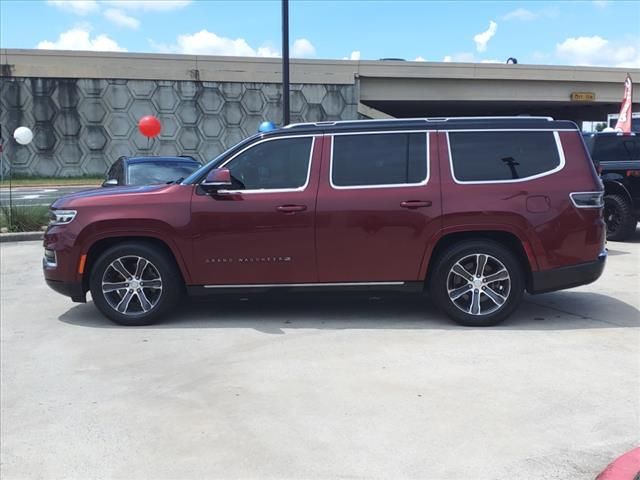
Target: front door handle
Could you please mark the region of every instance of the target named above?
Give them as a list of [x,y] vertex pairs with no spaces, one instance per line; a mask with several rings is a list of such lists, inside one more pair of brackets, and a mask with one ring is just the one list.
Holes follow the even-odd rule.
[[416,200],[409,200],[407,201],[402,201],[400,204],[401,207],[411,209],[419,208],[424,207],[428,207],[432,205],[432,202],[427,200],[428,201]]
[[277,207],[276,210],[283,213],[290,213],[288,214],[304,211],[308,208],[304,205],[293,205],[289,204],[287,205],[282,205]]

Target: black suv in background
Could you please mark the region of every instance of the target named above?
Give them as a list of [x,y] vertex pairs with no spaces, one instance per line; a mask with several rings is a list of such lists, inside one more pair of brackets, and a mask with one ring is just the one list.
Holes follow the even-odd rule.
[[201,164],[192,157],[188,156],[164,157],[156,157],[152,156],[144,157],[131,157],[121,156],[112,165],[107,173],[103,186],[147,185],[160,184],[171,182],[180,181],[184,178],[188,177],[191,173],[201,167]]
[[635,133],[626,133],[608,132],[589,134],[585,135],[585,141],[605,187],[604,208],[604,215],[607,227],[607,236],[609,240],[619,241],[627,239],[635,233],[637,221],[640,221],[640,137]]

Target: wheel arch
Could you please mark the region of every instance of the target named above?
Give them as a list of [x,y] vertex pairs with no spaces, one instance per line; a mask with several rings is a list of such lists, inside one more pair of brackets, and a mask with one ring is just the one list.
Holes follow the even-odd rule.
[[525,276],[525,284],[528,291],[531,284],[532,274],[532,263],[535,261],[531,247],[527,241],[522,239],[514,233],[506,230],[489,229],[487,230],[479,230],[452,232],[442,235],[433,246],[426,264],[426,270],[423,276],[426,288],[428,287],[434,267],[439,258],[450,248],[455,245],[462,242],[476,240],[490,240],[506,247],[515,255],[523,269]]
[[633,203],[632,196],[627,188],[622,182],[617,179],[604,179],[603,182],[605,190],[605,195],[621,195],[627,200],[631,203]]
[[146,233],[147,234],[125,235],[121,235],[115,234],[111,236],[104,236],[92,242],[86,250],[87,255],[82,278],[83,288],[86,292],[89,288],[89,282],[91,270],[102,253],[108,249],[119,244],[127,242],[135,242],[148,244],[156,247],[165,252],[174,263],[181,276],[182,283],[186,285],[186,281],[190,278],[189,273],[180,255],[169,244],[159,237]]

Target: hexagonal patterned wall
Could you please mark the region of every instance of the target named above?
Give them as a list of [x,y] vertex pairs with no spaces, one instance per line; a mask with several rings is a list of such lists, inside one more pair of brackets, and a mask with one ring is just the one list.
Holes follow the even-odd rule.
[[[135,80],[12,78],[3,77],[0,81],[0,120],[4,149],[2,171],[6,174],[10,158],[14,174],[72,176],[87,174],[104,174],[109,165],[121,155],[190,155],[202,162],[207,161],[242,139],[256,132],[260,123],[265,120],[282,121],[281,84]],[[317,84],[291,85],[291,122],[358,119],[358,83],[351,85],[321,85]],[[149,140],[138,133],[137,125],[138,119],[147,114],[157,115],[163,125],[159,137]],[[34,130],[34,141],[27,147],[16,145],[11,133],[22,124]]]

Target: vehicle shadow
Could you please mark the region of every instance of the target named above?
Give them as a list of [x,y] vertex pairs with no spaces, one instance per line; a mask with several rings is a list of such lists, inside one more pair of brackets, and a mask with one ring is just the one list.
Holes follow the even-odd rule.
[[[238,297],[220,297],[205,300],[186,299],[180,307],[167,318],[155,325],[137,328],[252,328],[268,334],[285,334],[285,330],[294,328],[339,330],[344,329],[432,329],[436,330],[463,329],[437,310],[427,297],[416,295],[391,295],[379,297],[346,295],[304,294],[291,295]],[[490,328],[509,330],[563,330],[605,328],[622,328],[640,326],[640,311],[631,305],[612,297],[596,293],[575,291],[564,291],[535,296],[526,296],[521,306],[504,324]],[[132,328],[115,325],[101,315],[91,303],[76,305],[60,316],[59,320],[70,325],[99,328]]]
[[629,244],[640,244],[640,223],[639,223],[633,236],[626,240],[621,242],[613,241],[607,241],[607,247],[609,255],[613,256],[620,255],[627,255],[632,253],[629,248]]
[[622,242],[610,242],[613,243],[617,243],[621,245],[623,245],[626,243],[640,243],[640,224],[639,222],[636,226],[636,230],[633,236],[632,236],[628,239]]

